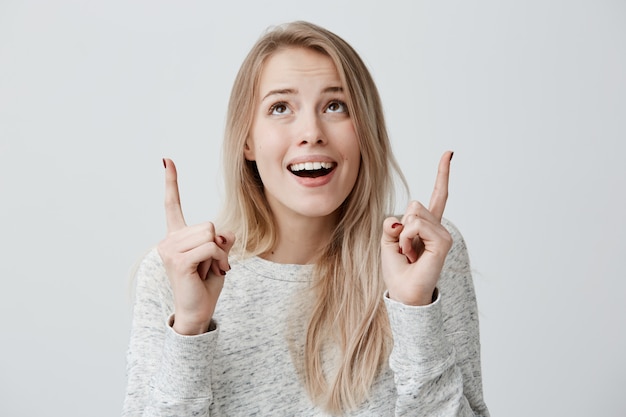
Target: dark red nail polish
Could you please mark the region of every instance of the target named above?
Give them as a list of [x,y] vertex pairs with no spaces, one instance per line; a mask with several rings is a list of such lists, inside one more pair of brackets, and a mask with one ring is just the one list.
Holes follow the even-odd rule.
[[227,239],[223,236],[222,235],[218,235],[218,239],[219,238],[221,243],[224,244],[228,243],[227,242]]
[[450,158],[450,162],[452,160],[454,153],[455,152],[451,152]]
[[226,271],[224,271],[220,269],[220,273],[223,277],[224,276],[226,275]]
[[167,168],[166,162],[164,157],[162,160],[164,168]]
[[402,226],[402,224],[401,223],[397,223],[397,222],[391,225],[392,229],[394,229],[400,226]]

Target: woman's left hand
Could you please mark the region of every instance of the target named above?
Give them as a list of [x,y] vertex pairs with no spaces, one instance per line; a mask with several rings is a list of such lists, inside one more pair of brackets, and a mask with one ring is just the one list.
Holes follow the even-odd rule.
[[401,221],[394,217],[387,218],[384,223],[381,244],[381,249],[383,276],[390,298],[408,305],[427,305],[433,301],[433,296],[446,256],[452,245],[452,239],[449,233],[441,223],[448,195],[448,189],[450,162],[453,153],[449,151],[442,156],[439,164],[436,182],[428,210],[417,201],[410,202]]

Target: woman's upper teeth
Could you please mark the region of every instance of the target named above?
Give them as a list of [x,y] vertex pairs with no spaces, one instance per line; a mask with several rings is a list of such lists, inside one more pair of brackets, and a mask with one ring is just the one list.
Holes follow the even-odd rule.
[[333,167],[333,163],[329,162],[305,162],[303,163],[296,163],[291,165],[290,168],[291,171],[314,170],[318,170],[323,168],[325,169],[329,169]]

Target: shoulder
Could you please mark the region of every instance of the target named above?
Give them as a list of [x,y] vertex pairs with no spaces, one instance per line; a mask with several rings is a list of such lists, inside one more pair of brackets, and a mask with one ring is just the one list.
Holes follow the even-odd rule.
[[152,247],[143,255],[135,266],[133,275],[136,298],[139,299],[147,298],[172,299],[172,293],[170,284],[161,258],[156,247]]
[[438,286],[443,298],[447,315],[462,317],[468,315],[472,316],[476,309],[475,293],[473,283],[472,270],[466,244],[462,235],[458,228],[448,219],[443,219],[442,224],[449,232],[453,239],[453,244],[446,258]]
[[451,235],[453,242],[452,247],[451,247],[446,259],[446,266],[452,266],[456,267],[469,268],[469,259],[467,246],[464,238],[458,227],[447,218],[442,218],[442,224]]
[[141,280],[152,281],[158,278],[166,277],[164,265],[156,247],[153,247],[142,255],[134,268],[134,276],[138,281]]
[[453,222],[448,219],[443,217],[441,223],[448,231],[452,237],[455,245],[461,245],[465,246],[465,242],[461,232],[457,226]]
[[453,240],[452,246],[449,251],[446,258],[440,279],[440,289],[446,292],[456,294],[461,293],[473,295],[473,283],[470,260],[466,243],[464,238],[456,225],[449,220],[444,218],[441,223],[449,232]]

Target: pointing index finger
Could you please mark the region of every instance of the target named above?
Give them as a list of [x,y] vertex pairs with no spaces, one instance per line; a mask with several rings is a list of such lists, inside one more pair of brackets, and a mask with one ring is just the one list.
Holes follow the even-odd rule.
[[177,171],[174,162],[170,159],[162,159],[165,167],[165,209],[167,228],[168,232],[171,232],[179,230],[186,226],[182,211],[177,180]]
[[429,210],[440,222],[442,219],[448,196],[448,190],[450,167],[450,162],[452,158],[453,152],[448,151],[443,154],[440,160],[434,189],[430,199]]

